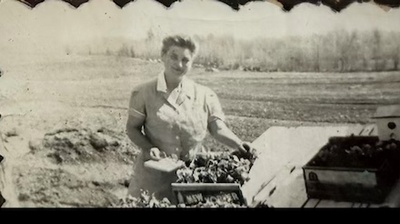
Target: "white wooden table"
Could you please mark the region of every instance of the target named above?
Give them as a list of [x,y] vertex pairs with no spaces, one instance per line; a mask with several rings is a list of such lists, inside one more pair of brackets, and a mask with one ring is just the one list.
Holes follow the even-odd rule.
[[396,185],[383,204],[358,203],[349,201],[340,201],[313,199],[308,199],[304,183],[302,166],[306,164],[332,136],[348,136],[352,134],[356,135],[365,136],[377,135],[377,131],[374,124],[367,125],[363,125],[312,127],[271,127],[253,142],[254,147],[259,151],[259,156],[251,170],[250,175],[250,180],[242,186],[242,192],[249,206],[255,206],[259,204],[266,204],[270,206],[277,207],[315,208],[326,207],[355,207],[359,208],[368,207],[400,207],[400,181]]

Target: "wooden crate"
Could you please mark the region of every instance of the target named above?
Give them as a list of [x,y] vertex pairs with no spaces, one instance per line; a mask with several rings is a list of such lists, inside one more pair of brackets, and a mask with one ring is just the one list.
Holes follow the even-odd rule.
[[337,164],[340,160],[347,161],[351,161],[347,158],[334,158],[338,161],[326,161],[326,165],[314,165],[321,155],[320,153],[335,144],[340,146],[335,150],[343,150],[343,148],[348,148],[354,145],[365,144],[375,144],[380,140],[375,136],[352,136],[350,137],[334,137],[330,138],[328,143],[320,149],[318,153],[303,167],[303,172],[307,195],[310,198],[330,199],[344,201],[352,201],[381,203],[386,197],[388,193],[392,188],[398,178],[400,172],[399,165],[400,160],[399,152],[391,151],[383,154],[379,154],[379,158],[370,160],[374,162],[367,165],[362,161],[352,161],[349,163],[343,162],[342,166],[328,164]]
[[172,189],[177,199],[178,203],[188,205],[192,205],[209,200],[225,199],[230,200],[235,204],[244,205],[246,204],[239,184],[223,183],[172,183]]

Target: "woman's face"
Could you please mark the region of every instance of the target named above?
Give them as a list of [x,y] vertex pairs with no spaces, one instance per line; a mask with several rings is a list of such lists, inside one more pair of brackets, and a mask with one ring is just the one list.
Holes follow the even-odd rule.
[[176,77],[176,78],[184,76],[191,68],[191,67],[193,60],[193,56],[189,49],[176,46],[171,46],[166,53],[162,55],[162,60],[164,64],[165,73],[169,76],[172,77]]

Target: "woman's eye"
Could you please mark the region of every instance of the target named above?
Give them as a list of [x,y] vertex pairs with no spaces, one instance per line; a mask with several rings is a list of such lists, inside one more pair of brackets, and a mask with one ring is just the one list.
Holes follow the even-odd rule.
[[173,54],[172,56],[171,54],[171,59],[176,60],[178,59],[177,55]]

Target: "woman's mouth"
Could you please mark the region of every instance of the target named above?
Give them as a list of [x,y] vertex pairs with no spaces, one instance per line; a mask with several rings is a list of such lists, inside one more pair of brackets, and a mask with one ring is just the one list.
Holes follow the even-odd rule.
[[183,69],[176,68],[172,67],[173,70],[178,73],[182,73],[183,71]]

